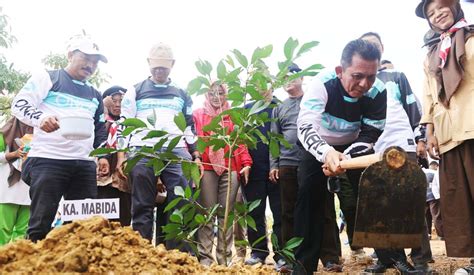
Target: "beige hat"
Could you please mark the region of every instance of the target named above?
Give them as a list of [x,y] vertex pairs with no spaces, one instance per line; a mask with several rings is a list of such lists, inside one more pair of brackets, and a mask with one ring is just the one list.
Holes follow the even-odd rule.
[[98,55],[101,61],[105,63],[109,62],[108,61],[106,57],[99,51],[99,47],[97,45],[92,39],[92,38],[86,35],[78,35],[71,37],[71,38],[68,42],[67,47],[67,51],[70,52],[77,50],[81,51],[83,53],[91,55]]
[[173,55],[171,48],[171,47],[163,43],[158,43],[152,47],[149,53],[148,60],[148,61],[150,68],[163,67],[170,69],[173,67],[175,61]]

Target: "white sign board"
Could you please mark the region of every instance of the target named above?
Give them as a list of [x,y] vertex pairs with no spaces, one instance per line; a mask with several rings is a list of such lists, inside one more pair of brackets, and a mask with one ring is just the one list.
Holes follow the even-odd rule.
[[113,199],[95,199],[73,200],[64,200],[60,203],[59,210],[61,213],[61,219],[64,221],[69,221],[76,220],[85,219],[89,218],[93,216],[101,216],[108,219],[119,219],[119,201],[118,197]]

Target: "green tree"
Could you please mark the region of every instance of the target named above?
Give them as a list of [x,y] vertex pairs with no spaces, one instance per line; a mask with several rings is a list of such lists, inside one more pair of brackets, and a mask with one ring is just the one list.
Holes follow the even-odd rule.
[[[265,100],[263,95],[267,92],[281,87],[286,83],[302,76],[314,76],[323,66],[319,64],[312,65],[298,73],[288,76],[288,67],[298,58],[319,44],[316,40],[300,45],[297,39],[289,38],[285,44],[284,51],[285,60],[278,63],[278,70],[277,74],[272,74],[265,61],[273,52],[273,45],[268,45],[254,50],[251,56],[246,56],[236,49],[218,63],[213,73],[213,67],[208,61],[200,60],[195,63],[199,75],[188,84],[188,91],[193,95],[207,93],[216,74],[219,83],[225,84],[228,89],[228,98],[232,107],[214,118],[209,125],[204,126],[204,131],[214,133],[209,136],[198,138],[197,147],[199,151],[203,152],[207,146],[217,150],[225,147],[229,148],[226,156],[230,160],[226,166],[227,171],[231,171],[231,156],[240,144],[244,144],[249,148],[256,148],[258,137],[263,143],[268,144],[272,155],[278,156],[279,152],[278,142],[291,147],[282,135],[271,133],[266,137],[257,128],[267,122],[271,121],[266,112],[260,112],[269,107],[274,107],[272,103]],[[173,149],[182,137],[178,136],[172,139],[164,152],[159,153],[168,138],[168,132],[157,130],[152,130],[142,139],[161,138],[153,147],[143,147],[133,152],[133,157],[128,159],[125,172],[129,172],[140,159],[149,158],[148,165],[154,169],[157,176],[171,163],[181,163],[184,175],[189,179],[193,180],[198,187],[194,193],[189,186],[184,189],[177,186],[174,191],[178,197],[167,204],[165,212],[171,211],[170,221],[163,229],[166,240],[173,239],[187,242],[197,254],[197,243],[195,239],[196,232],[205,224],[212,223],[219,213],[224,213],[224,227],[218,229],[226,233],[235,223],[255,229],[257,225],[249,213],[261,203],[266,203],[258,201],[242,203],[236,203],[234,209],[229,208],[231,177],[229,177],[226,205],[222,208],[217,204],[207,209],[198,203],[200,192],[199,184],[200,180],[200,171],[195,163],[178,157],[171,153]],[[276,236],[272,233],[271,238],[274,252],[281,255],[289,262],[296,264],[293,250],[302,242],[302,238],[294,238],[282,245],[278,244]],[[144,122],[136,118],[129,118],[122,123],[126,127],[122,134],[126,136],[133,132],[142,131],[148,128]],[[184,116],[181,112],[174,120],[177,126],[184,132],[186,125]],[[224,116],[229,116],[235,127],[231,132],[220,123]],[[241,240],[235,243],[242,246],[254,246],[259,242],[264,240],[266,235],[252,244],[245,240]],[[92,151],[92,155],[111,153],[117,150],[103,148]],[[249,109],[243,107],[247,100],[255,101],[253,107]],[[153,116],[148,122],[154,126]],[[119,151],[129,152],[128,148]],[[224,260],[229,263],[230,258]],[[177,206],[181,201],[181,207]]]
[[[0,55],[0,117],[2,121],[9,118],[11,114],[10,111],[12,99],[24,85],[29,77],[29,74],[15,69],[13,63],[9,63],[3,55]],[[16,41],[16,38],[11,33],[11,28],[8,21],[8,17],[2,13],[2,9],[0,6],[0,47],[5,48],[11,47]]]
[[[42,59],[43,64],[44,64],[50,69],[56,70],[57,69],[61,69],[65,68],[68,64],[67,56],[64,54],[52,53],[50,53]],[[111,76],[101,71],[99,67],[97,69],[93,75],[87,80],[92,84],[97,88],[98,88],[103,84],[109,83]]]
[[16,38],[12,35],[11,34],[11,27],[9,24],[8,20],[8,16],[3,13],[2,8],[1,6],[0,9],[0,47],[6,48],[11,47],[11,46],[15,41],[16,43]]

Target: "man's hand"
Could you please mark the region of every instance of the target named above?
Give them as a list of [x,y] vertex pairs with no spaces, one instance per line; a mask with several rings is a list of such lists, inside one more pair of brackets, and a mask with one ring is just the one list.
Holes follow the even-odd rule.
[[245,167],[241,169],[239,173],[241,176],[241,177],[243,176],[244,181],[244,185],[247,185],[249,179],[250,169],[252,167],[248,166],[245,166]]
[[161,193],[167,192],[166,191],[166,187],[162,181],[160,177],[158,177],[157,184],[157,191]]
[[435,136],[431,134],[427,135],[427,146],[428,154],[429,154],[431,158],[438,160],[440,159],[439,154],[439,149],[438,142],[436,136]]
[[110,166],[109,162],[106,158],[102,158],[98,160],[98,176],[100,177],[104,177],[109,175],[110,171]]
[[327,154],[325,158],[325,162],[322,167],[325,175],[330,177],[332,176],[336,176],[345,172],[345,169],[340,168],[340,161],[346,159],[346,157],[341,153],[335,150],[330,150]]
[[417,144],[416,151],[417,157],[423,158],[427,158],[427,152],[426,145],[425,141],[421,141],[420,139]]
[[20,148],[15,151],[11,152],[10,152],[6,154],[5,155],[6,160],[9,161],[16,160],[16,159],[25,157],[27,153],[23,151],[23,146],[20,147]]
[[277,182],[279,179],[279,169],[271,169],[271,171],[269,173],[269,180],[274,183],[278,183]]
[[203,165],[200,157],[196,157],[194,160],[194,163],[197,164],[200,171],[200,178],[202,178],[204,174],[204,167]]
[[425,132],[427,142],[426,142],[428,153],[429,154],[431,158],[439,160],[440,159],[439,154],[439,148],[437,139],[434,133],[435,133],[434,125],[430,123],[426,124],[426,134]]
[[124,170],[124,165],[126,160],[124,152],[117,152],[117,161],[116,168],[115,168],[118,173],[119,177],[125,180],[127,179],[127,177],[124,173],[123,168]]
[[43,119],[40,124],[40,129],[48,133],[53,132],[60,128],[59,122],[56,116],[50,116]]

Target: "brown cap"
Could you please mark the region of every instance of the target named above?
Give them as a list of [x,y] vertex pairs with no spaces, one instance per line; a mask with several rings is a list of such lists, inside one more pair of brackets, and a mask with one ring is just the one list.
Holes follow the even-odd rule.
[[148,56],[148,61],[150,68],[163,67],[170,69],[173,67],[174,63],[174,57],[172,52],[171,47],[163,43],[159,43],[155,45],[151,48],[151,49]]

